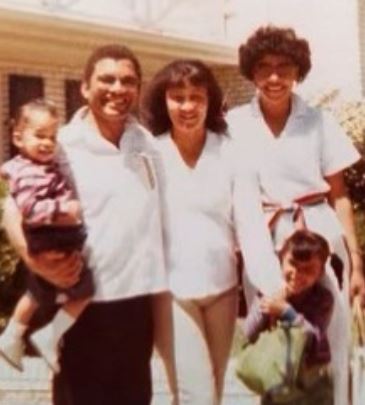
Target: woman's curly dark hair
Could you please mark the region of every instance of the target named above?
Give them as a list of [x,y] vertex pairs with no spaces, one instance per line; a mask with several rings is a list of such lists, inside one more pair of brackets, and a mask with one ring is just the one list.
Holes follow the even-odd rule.
[[198,60],[187,59],[185,60],[176,60],[170,63],[156,74],[149,84],[144,94],[141,111],[141,118],[144,125],[156,136],[160,135],[171,129],[172,124],[167,111],[166,100],[166,92],[169,88],[177,86],[182,86],[187,82],[197,86],[203,86],[207,89],[208,97],[208,108],[206,120],[206,127],[210,130],[217,133],[222,134],[226,133],[227,124],[224,118],[223,109],[223,93],[218,83],[211,70],[202,62]]
[[311,68],[311,54],[308,42],[302,38],[298,38],[295,32],[292,28],[281,28],[271,25],[259,28],[250,36],[246,42],[239,47],[239,65],[241,74],[249,80],[253,80],[255,64],[267,54],[283,55],[290,58],[298,68],[298,82],[303,81]]

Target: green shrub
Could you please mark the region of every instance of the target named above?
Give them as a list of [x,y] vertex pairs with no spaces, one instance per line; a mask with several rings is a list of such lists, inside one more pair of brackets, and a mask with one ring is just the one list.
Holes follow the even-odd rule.
[[362,156],[361,160],[345,172],[346,180],[352,200],[353,201],[355,210],[359,212],[364,211],[365,207],[365,162],[364,158],[365,154],[365,101],[361,102],[352,102],[346,103],[338,110],[336,114],[340,123],[354,142]]
[[365,252],[365,173],[365,101],[360,101],[356,102],[349,102],[342,105],[336,113],[340,123],[351,138],[357,147],[362,156],[361,160],[350,168],[345,171],[345,178],[352,201],[354,206],[356,223],[358,238],[363,252]]
[[[6,317],[10,314],[17,298],[19,294],[19,280],[15,277],[16,271],[17,256],[9,243],[4,231],[0,226],[0,329],[4,325]],[[5,183],[0,180],[0,222],[1,224],[2,210],[2,201],[6,194],[6,190]]]

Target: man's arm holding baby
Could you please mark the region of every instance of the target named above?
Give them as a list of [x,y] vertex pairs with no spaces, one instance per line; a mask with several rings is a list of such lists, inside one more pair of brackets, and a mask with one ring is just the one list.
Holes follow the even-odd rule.
[[78,281],[80,272],[82,268],[82,261],[80,252],[74,252],[70,254],[66,254],[62,252],[53,251],[35,255],[30,255],[28,251],[26,242],[22,228],[22,220],[21,215],[13,199],[9,196],[4,202],[2,224],[7,233],[10,242],[25,263],[28,268],[35,273],[49,282],[61,288],[66,288],[73,285]]
[[72,198],[72,192],[66,179],[61,176],[56,166],[52,169],[51,165],[49,170],[41,165],[30,164],[19,167],[12,160],[1,168],[1,176],[7,182],[10,193],[21,213],[23,219],[28,223],[45,224],[59,224],[64,225],[81,223],[81,209],[79,201]]

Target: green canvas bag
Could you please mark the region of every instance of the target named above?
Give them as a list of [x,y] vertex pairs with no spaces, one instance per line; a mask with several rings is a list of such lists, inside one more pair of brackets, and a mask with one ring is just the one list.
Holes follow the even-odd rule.
[[269,330],[261,332],[257,340],[252,344],[248,342],[244,344],[236,360],[236,375],[247,387],[264,398],[269,397],[278,403],[294,400],[303,394],[303,387],[298,387],[299,374],[301,369],[302,361],[308,339],[307,335],[301,326],[295,326],[285,322],[280,322],[273,328]]

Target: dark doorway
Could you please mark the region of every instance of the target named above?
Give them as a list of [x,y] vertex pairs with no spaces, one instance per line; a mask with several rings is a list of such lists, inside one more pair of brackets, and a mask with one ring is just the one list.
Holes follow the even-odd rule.
[[[20,75],[13,74],[9,76],[9,118],[8,122],[9,126],[9,140],[11,135],[11,123],[19,107],[31,100],[35,98],[42,97],[44,96],[44,82],[42,78],[34,76]],[[10,141],[10,158],[16,154],[16,149]]]
[[73,115],[81,106],[85,104],[85,102],[82,96],[80,91],[81,81],[77,80],[67,79],[65,82],[65,93],[66,103],[65,107],[66,113],[66,122],[68,122]]

